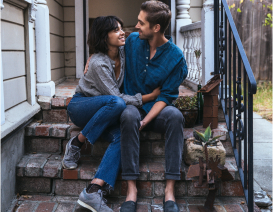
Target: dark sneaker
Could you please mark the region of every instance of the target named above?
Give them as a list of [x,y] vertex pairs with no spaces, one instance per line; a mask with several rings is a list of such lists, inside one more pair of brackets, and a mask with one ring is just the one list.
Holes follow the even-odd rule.
[[62,159],[62,164],[65,169],[76,169],[78,164],[78,162],[80,158],[80,153],[81,149],[79,147],[72,145],[71,144],[72,140],[76,137],[72,137],[68,142],[66,146],[65,154],[63,160]]
[[113,212],[113,210],[109,208],[106,204],[106,200],[103,197],[103,195],[107,192],[105,192],[100,189],[97,192],[89,193],[86,192],[86,189],[84,189],[81,193],[77,202],[81,206],[90,210],[93,212]]
[[120,212],[136,212],[136,209],[137,203],[133,201],[127,201],[125,202],[121,205]]
[[[177,204],[176,203],[176,202],[170,200],[168,201],[163,201],[163,206],[164,212],[179,212],[179,209]],[[165,197],[164,198],[165,200]]]

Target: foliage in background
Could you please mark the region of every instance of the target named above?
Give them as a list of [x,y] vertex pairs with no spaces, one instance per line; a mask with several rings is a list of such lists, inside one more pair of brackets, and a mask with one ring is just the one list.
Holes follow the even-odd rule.
[[[268,10],[269,8],[269,10],[266,15],[263,25],[264,26],[268,26],[272,27],[272,3],[268,5],[267,6]],[[229,8],[230,10],[234,8],[235,8],[235,3],[233,3],[233,4],[229,6]],[[242,12],[240,8],[237,8],[237,12]],[[242,4],[244,1],[245,0],[240,0],[240,4]],[[267,7],[266,6],[267,5],[263,4],[263,8]],[[254,3],[254,0],[248,0],[253,3]],[[261,1],[256,3],[262,3],[262,0],[259,0]]]
[[179,109],[197,109],[197,97],[196,95],[194,96],[179,96],[174,102],[175,107]]
[[258,83],[257,88],[257,92],[253,97],[253,111],[260,115],[264,118],[272,122],[272,83],[270,82],[261,82],[263,83]]

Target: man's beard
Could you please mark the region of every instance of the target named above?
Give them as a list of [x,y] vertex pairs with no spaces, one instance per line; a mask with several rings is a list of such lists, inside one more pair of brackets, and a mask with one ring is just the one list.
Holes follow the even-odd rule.
[[142,40],[151,40],[153,38],[153,34],[152,33],[148,34],[143,34],[143,33],[142,31],[140,35],[139,33],[139,38]]

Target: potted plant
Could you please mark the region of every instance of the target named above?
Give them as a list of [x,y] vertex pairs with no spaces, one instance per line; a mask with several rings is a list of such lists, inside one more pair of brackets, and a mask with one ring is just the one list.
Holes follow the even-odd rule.
[[225,164],[226,152],[226,151],[219,139],[222,135],[217,136],[213,137],[211,129],[209,124],[204,133],[199,132],[195,130],[194,129],[193,136],[195,136],[186,140],[185,145],[184,160],[187,165],[191,165],[199,162],[199,157],[203,157],[204,161],[208,161],[208,159],[212,157],[215,161],[217,154],[220,159],[220,164],[223,165]]
[[185,128],[193,128],[196,121],[198,114],[197,101],[197,97],[196,95],[194,96],[179,96],[174,102],[174,106],[179,109],[182,113],[184,117],[185,121]]

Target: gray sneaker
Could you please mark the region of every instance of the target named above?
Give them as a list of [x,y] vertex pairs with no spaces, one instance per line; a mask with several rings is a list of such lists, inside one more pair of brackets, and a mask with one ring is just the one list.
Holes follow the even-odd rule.
[[80,158],[80,153],[81,149],[79,147],[72,145],[71,144],[72,141],[76,136],[72,138],[68,141],[68,142],[66,146],[65,154],[63,160],[62,159],[62,164],[65,169],[76,169],[78,164],[78,162]]
[[99,189],[98,192],[88,193],[87,193],[85,188],[81,193],[77,202],[80,205],[92,211],[93,212],[113,212],[113,210],[109,208],[106,204],[106,200],[102,196],[106,193]]

